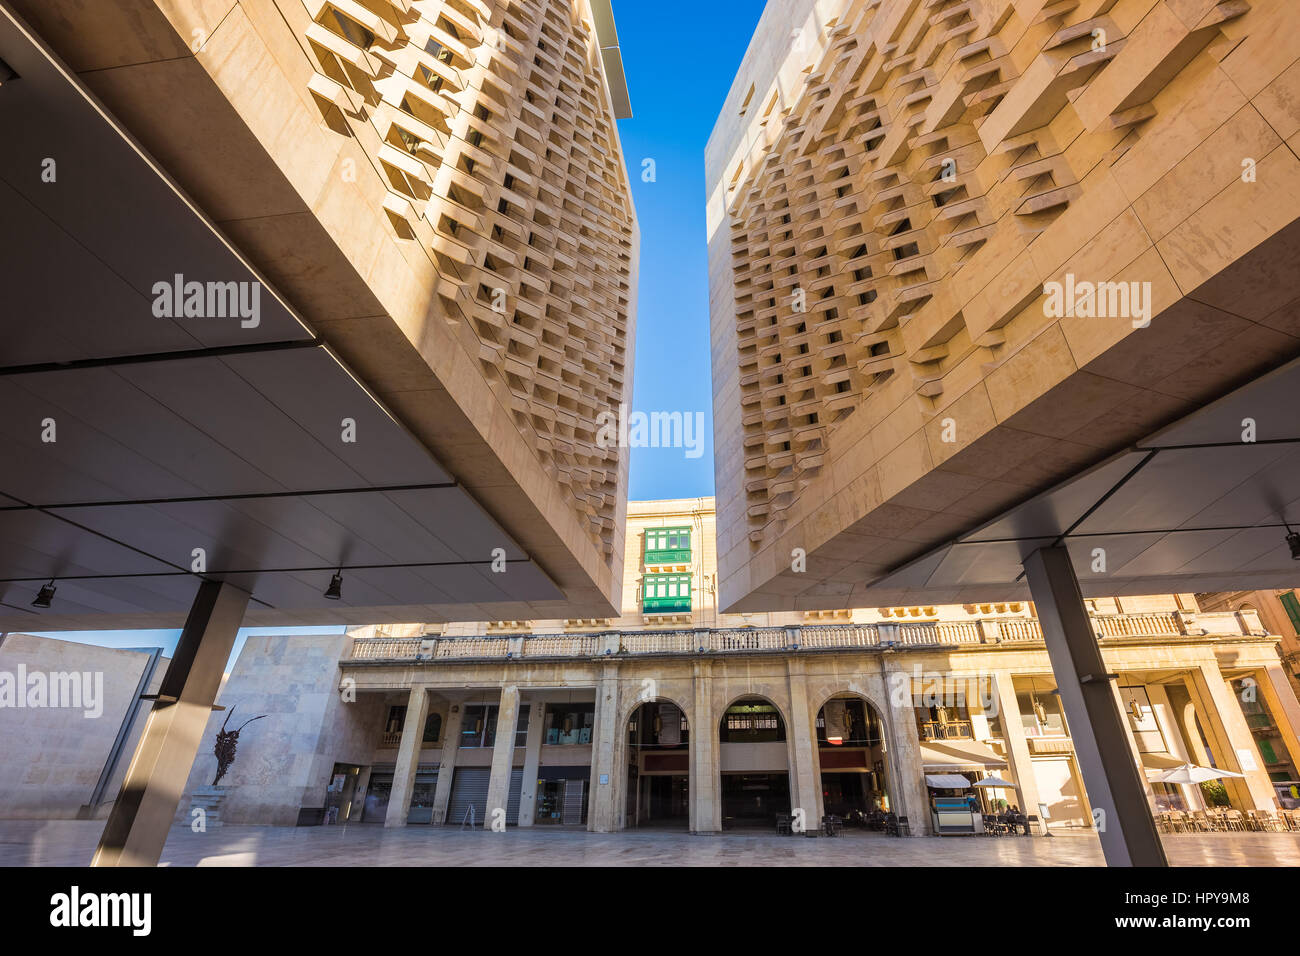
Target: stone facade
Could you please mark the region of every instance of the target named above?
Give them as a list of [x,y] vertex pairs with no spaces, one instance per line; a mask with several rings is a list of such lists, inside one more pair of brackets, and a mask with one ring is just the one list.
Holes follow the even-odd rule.
[[1256,613],[1268,633],[1279,635],[1282,664],[1289,675],[1294,689],[1300,694],[1300,601],[1294,589],[1289,590],[1218,592],[1197,595],[1198,603],[1208,611],[1246,611]]
[[191,792],[212,783],[217,762],[212,750],[216,735],[229,714],[231,730],[254,717],[264,716],[241,733],[234,762],[221,784],[229,789],[220,809],[223,823],[261,823],[290,826],[297,824],[299,807],[313,806],[313,799],[329,778],[335,761],[354,762],[363,756],[368,764],[373,750],[373,729],[382,723],[383,701],[375,695],[345,706],[338,691],[338,661],[351,642],[344,635],[281,637],[249,635],[218,702],[227,709],[211,714],[178,811],[178,822],[190,822]]
[[[618,598],[628,460],[622,450],[597,443],[597,416],[631,400],[639,237],[616,119],[629,114],[619,58],[608,0],[365,0],[234,0],[83,3],[78,0],[20,0],[12,5],[160,168],[328,348],[548,574],[565,596],[550,603],[556,612],[608,614]],[[517,600],[486,607],[456,606],[453,618],[547,611]]]
[[[936,4],[902,0],[794,0],[768,4],[717,121],[706,152],[721,607],[732,612],[880,604],[871,582],[1300,353],[1300,278],[1272,264],[1295,259],[1300,206],[1297,97],[1300,49],[1292,0],[979,0]],[[1060,314],[1049,286],[1076,287],[1129,282],[1146,297],[1141,316],[1098,295]],[[790,568],[794,548],[807,552],[806,572]]]
[[[137,694],[156,692],[169,661],[160,652],[108,648],[22,634],[0,636],[0,768],[0,817],[46,819],[105,816],[118,794],[125,771],[141,735],[147,715],[147,706],[138,702]],[[18,706],[2,686],[9,679],[15,680],[20,675],[91,675],[86,685],[98,698],[89,710],[84,699],[75,706]],[[115,761],[112,756],[120,734],[121,742]],[[28,694],[29,687],[15,687],[17,693]]]
[[[989,767],[1017,785],[1011,801],[1030,809],[1046,803],[1052,825],[1087,825],[1086,792],[1072,757],[1067,729],[1036,721],[1030,701],[1051,696],[1054,680],[1033,620],[1022,618],[947,630],[916,624],[608,633],[563,647],[547,637],[406,639],[356,638],[334,675],[358,700],[335,711],[362,735],[345,746],[317,744],[312,787],[293,791],[319,807],[333,762],[411,773],[418,768],[487,768],[499,802],[512,770],[579,766],[586,769],[589,829],[614,830],[630,827],[629,771],[645,774],[644,758],[629,753],[628,723],[643,704],[660,700],[676,705],[690,730],[687,754],[674,775],[686,777],[691,831],[715,832],[723,828],[723,776],[750,769],[768,774],[772,767],[741,744],[719,742],[719,724],[738,700],[759,699],[775,706],[785,730],[777,772],[789,775],[789,803],[815,821],[826,811],[822,762],[832,749],[816,733],[822,709],[830,699],[863,699],[884,731],[884,788],[891,809],[910,818],[914,833],[929,832],[926,775],[935,731],[924,710],[931,687],[983,687],[982,696],[962,698],[946,740],[976,742],[996,758]],[[1142,701],[1131,728],[1136,760],[1154,753],[1166,762],[1142,765],[1153,772],[1179,761],[1214,765],[1246,775],[1226,782],[1234,807],[1274,810],[1278,797],[1229,680],[1251,679],[1263,689],[1290,754],[1300,753],[1300,709],[1280,667],[1273,638],[1264,635],[1254,616],[1174,614],[1097,617],[1098,631],[1131,634],[1103,638],[1104,657],[1126,700],[1136,693]],[[590,746],[547,745],[535,729],[536,716],[548,703],[560,708],[590,703],[596,715]],[[493,747],[456,748],[455,712],[496,704],[504,715]],[[380,713],[415,700],[442,721],[442,742],[418,744],[410,723],[396,734],[384,727]],[[276,733],[232,781],[240,789],[267,786],[251,776],[265,757],[268,780],[296,765],[286,743]],[[247,822],[277,822],[298,808],[283,807]],[[405,807],[388,805],[386,818],[392,826],[406,823]],[[270,810],[274,789],[243,802]],[[1194,788],[1179,788],[1180,805],[1197,808]],[[508,734],[521,705],[531,705],[530,719]],[[1152,804],[1166,807],[1170,793],[1150,786]],[[445,819],[447,792],[432,822],[459,823]],[[243,700],[236,680],[222,700]],[[526,814],[506,819],[507,824],[534,825]],[[358,812],[352,820],[378,821]]]
[[[973,762],[1014,782],[1014,791],[997,795],[1032,811],[1045,804],[1051,826],[1085,826],[1091,817],[1031,603],[842,610],[834,612],[718,614],[709,586],[716,572],[711,499],[631,503],[622,615],[616,619],[368,627],[339,638],[251,640],[221,701],[251,715],[273,709],[282,717],[258,724],[249,762],[232,771],[232,806],[244,807],[247,822],[271,822],[321,810],[331,780],[355,771],[347,820],[460,824],[470,799],[458,800],[463,780],[487,787],[475,824],[500,805],[507,825],[538,826],[557,778],[582,788],[586,826],[601,831],[670,823],[705,833],[748,822],[737,796],[739,780],[814,821],[859,799],[839,791],[862,775],[864,799],[907,817],[915,834],[930,830],[926,774],[942,770],[943,746],[973,747]],[[1191,594],[1088,601],[1135,755],[1147,774],[1147,796],[1154,806],[1198,807],[1199,790],[1159,786],[1152,777],[1175,761],[1211,765],[1245,774],[1226,783],[1230,799],[1241,809],[1274,809],[1280,783],[1295,779],[1300,710],[1278,656],[1277,642],[1251,610],[1202,612]],[[647,581],[668,570],[691,577],[690,607],[667,615],[647,606]],[[863,701],[869,730],[840,746],[827,741],[825,706],[831,701]],[[754,743],[732,740],[727,732],[749,704],[771,714],[780,731]],[[1270,761],[1258,742],[1257,710],[1235,699],[1247,686],[1256,688],[1279,741]],[[681,714],[683,739],[647,746],[647,722],[661,723]],[[312,706],[275,696],[306,680]],[[280,740],[282,721],[304,728],[305,739]],[[679,816],[663,815],[673,799],[686,801]]]

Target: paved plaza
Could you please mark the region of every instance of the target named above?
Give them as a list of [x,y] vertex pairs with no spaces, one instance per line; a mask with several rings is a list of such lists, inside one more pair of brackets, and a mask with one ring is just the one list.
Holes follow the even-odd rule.
[[[835,839],[780,836],[763,832],[735,832],[699,837],[681,832],[651,831],[598,834],[585,831],[535,828],[502,833],[421,827],[386,829],[373,825],[299,828],[226,826],[202,834],[174,826],[162,855],[162,864],[176,866],[631,866],[635,865],[770,866],[848,865],[855,866],[1088,866],[1104,864],[1097,838],[1085,833],[1056,835],[1050,838],[896,838],[850,831]],[[103,824],[96,821],[0,821],[0,866],[82,866],[89,862]],[[1240,833],[1236,834],[1166,835],[1163,839],[1171,864],[1179,866],[1300,866],[1300,833]]]

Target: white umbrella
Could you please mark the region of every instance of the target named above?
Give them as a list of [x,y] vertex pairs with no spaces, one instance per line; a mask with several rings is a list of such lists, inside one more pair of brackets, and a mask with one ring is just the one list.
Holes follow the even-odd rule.
[[987,787],[1014,788],[1014,784],[994,775],[992,775],[981,780],[974,784],[975,787]]
[[1226,777],[1239,778],[1244,778],[1245,774],[1199,766],[1188,763],[1162,774],[1158,778],[1158,782],[1164,783],[1189,785]]

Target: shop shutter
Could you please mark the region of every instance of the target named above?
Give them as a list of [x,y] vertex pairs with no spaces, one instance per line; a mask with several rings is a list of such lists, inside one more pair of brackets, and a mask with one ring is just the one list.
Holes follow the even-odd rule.
[[506,821],[510,825],[517,825],[518,823],[523,775],[523,769],[519,768],[511,771],[508,794]]
[[485,824],[487,795],[490,778],[490,768],[456,768],[454,775],[448,813],[446,820],[446,825],[459,826],[467,819],[467,814],[471,806],[474,808],[474,825],[481,827]]
[[576,825],[582,823],[582,810],[584,789],[586,781],[581,779],[567,779],[565,785],[564,798],[562,814],[562,821],[564,825]]

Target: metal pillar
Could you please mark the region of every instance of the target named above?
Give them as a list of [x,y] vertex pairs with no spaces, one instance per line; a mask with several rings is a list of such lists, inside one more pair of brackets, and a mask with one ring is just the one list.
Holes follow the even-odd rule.
[[1118,704],[1113,678],[1108,673],[1065,546],[1058,545],[1033,551],[1023,563],[1076,754],[1108,866],[1168,866]]
[[164,676],[140,740],[106,824],[91,866],[157,866],[203,735],[249,599],[248,593],[223,582],[203,581],[198,590],[173,657]]

